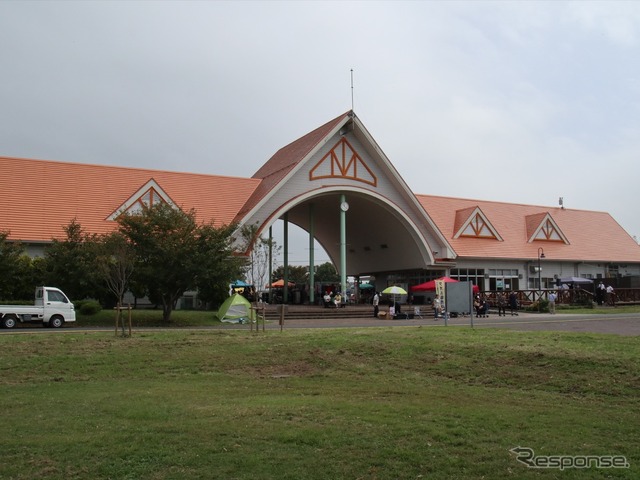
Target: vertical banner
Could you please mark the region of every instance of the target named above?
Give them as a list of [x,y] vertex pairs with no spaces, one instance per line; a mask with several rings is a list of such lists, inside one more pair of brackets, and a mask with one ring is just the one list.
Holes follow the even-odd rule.
[[441,305],[443,310],[443,315],[445,319],[447,318],[446,314],[447,310],[445,294],[445,282],[442,280],[437,280],[435,281],[436,293],[439,297],[441,301]]

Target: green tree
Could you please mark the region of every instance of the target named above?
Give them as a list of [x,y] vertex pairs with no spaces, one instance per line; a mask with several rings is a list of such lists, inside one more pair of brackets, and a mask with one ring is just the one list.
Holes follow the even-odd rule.
[[[308,282],[308,267],[302,266],[291,266],[291,264],[288,268],[289,272],[289,276],[288,281],[295,283],[299,285],[303,285]],[[273,272],[273,281],[275,281],[284,278],[284,266],[280,266],[275,270]]]
[[[0,299],[7,300],[16,300],[23,299],[24,293],[24,288],[30,276],[30,269],[31,263],[29,258],[26,254],[22,245],[18,242],[12,242],[8,240],[9,231],[0,231]],[[31,286],[29,299],[33,297],[33,286]]]
[[246,259],[235,254],[232,245],[233,239],[232,235],[236,227],[234,224],[218,228],[210,225],[201,225],[198,229],[196,237],[198,250],[195,254],[198,258],[195,271],[195,284],[198,290],[199,297],[202,301],[211,303],[219,306],[228,296],[228,285],[231,280],[241,276],[246,264]]
[[329,262],[325,262],[317,267],[314,277],[316,282],[340,282],[340,276],[337,271],[334,265]]
[[97,267],[100,275],[103,279],[109,290],[114,296],[117,304],[122,305],[123,297],[125,293],[130,287],[130,280],[134,270],[136,258],[134,249],[125,236],[119,232],[113,232],[103,236],[98,240],[96,248]]
[[78,300],[88,298],[102,299],[106,295],[106,290],[98,272],[96,260],[96,249],[97,235],[87,234],[77,220],[73,219],[64,229],[67,237],[63,240],[53,240],[52,244],[45,250],[44,265],[44,280],[46,284],[60,288],[72,299]]
[[197,225],[194,209],[186,213],[162,203],[144,209],[137,215],[123,215],[119,217],[120,231],[130,242],[136,253],[136,264],[132,278],[136,284],[145,286],[147,294],[151,300],[162,305],[164,322],[169,322],[171,314],[179,300],[186,291],[200,289],[201,295],[207,299],[215,298],[225,286],[231,276],[238,273],[242,261],[232,256],[231,245],[231,235],[233,228],[229,226],[218,229],[210,224]]
[[42,259],[40,258],[33,259],[25,253],[20,256],[17,267],[17,276],[14,281],[13,285],[14,289],[13,298],[16,300],[33,300],[35,287],[43,284],[40,276],[38,276],[38,271],[37,267]]

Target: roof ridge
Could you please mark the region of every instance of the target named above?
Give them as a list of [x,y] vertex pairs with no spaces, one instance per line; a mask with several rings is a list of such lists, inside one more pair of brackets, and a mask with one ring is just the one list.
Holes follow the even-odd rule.
[[[263,179],[289,168],[293,165],[297,164],[317,145],[320,140],[326,136],[324,132],[328,127],[337,123],[353,111],[349,110],[320,126],[287,144],[276,151],[254,174],[251,178],[259,178]],[[279,164],[277,161],[288,157],[287,152],[293,150],[298,146],[302,146],[316,135],[319,139],[305,147],[305,151],[292,156],[286,163]]]
[[[489,203],[509,205],[513,206],[534,207],[543,209],[562,210],[568,210],[580,212],[599,213],[611,215],[608,212],[604,211],[584,209],[570,208],[554,206],[517,202],[494,200],[487,200],[472,198],[467,198],[444,195],[439,195],[415,193],[416,197],[430,197],[434,198],[458,200],[473,202],[480,202],[484,204]],[[467,209],[472,207],[463,207]]]
[[118,169],[131,171],[157,173],[185,175],[203,177],[227,178],[232,179],[237,179],[254,181],[258,180],[251,177],[232,175],[223,175],[204,173],[188,172],[173,170],[167,170],[148,168],[114,165],[91,163],[78,163],[78,162],[43,159],[0,156],[0,161],[4,159],[9,160],[30,162],[43,164],[66,165],[76,168],[86,168],[88,167],[95,168]]

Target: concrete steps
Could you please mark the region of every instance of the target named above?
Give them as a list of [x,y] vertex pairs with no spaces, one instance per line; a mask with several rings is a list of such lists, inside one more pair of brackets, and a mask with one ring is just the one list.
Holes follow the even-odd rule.
[[[348,305],[342,308],[325,308],[321,306],[309,305],[285,305],[285,319],[305,320],[322,319],[340,319],[363,318],[373,318],[373,305]],[[265,309],[265,320],[276,321],[280,320],[280,305],[267,305]],[[421,304],[420,309],[422,317],[433,317],[433,310],[431,306]],[[414,307],[410,305],[402,305],[402,312],[409,313],[414,313]],[[388,311],[388,305],[380,305],[380,311],[384,312]]]

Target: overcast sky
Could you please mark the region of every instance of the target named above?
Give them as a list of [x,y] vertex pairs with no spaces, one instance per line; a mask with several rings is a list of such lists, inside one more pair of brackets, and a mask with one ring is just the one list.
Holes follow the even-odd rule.
[[0,155],[249,177],[280,148],[351,108],[350,69],[354,76],[354,110],[410,187],[417,193],[552,206],[562,197],[567,208],[607,211],[632,235],[640,238],[640,2],[483,1],[463,2],[300,2],[0,1]]

